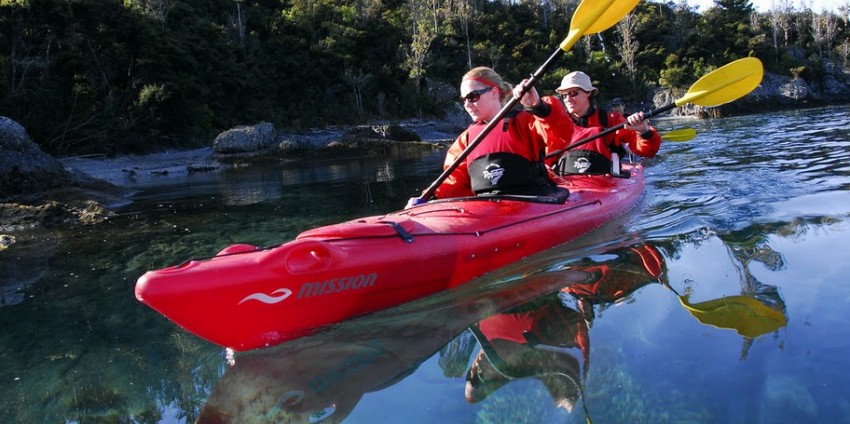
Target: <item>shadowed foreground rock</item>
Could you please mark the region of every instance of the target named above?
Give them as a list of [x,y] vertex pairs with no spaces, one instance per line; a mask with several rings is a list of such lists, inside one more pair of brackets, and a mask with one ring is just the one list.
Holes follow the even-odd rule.
[[107,208],[126,202],[126,190],[104,181],[95,179],[76,171],[67,169],[56,159],[45,153],[31,140],[23,127],[9,118],[0,117],[0,231],[6,232],[71,224],[87,224],[101,221],[111,214]]

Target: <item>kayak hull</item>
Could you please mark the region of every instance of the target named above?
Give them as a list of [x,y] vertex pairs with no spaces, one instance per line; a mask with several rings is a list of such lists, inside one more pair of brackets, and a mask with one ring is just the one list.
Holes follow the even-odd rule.
[[642,166],[629,167],[630,177],[584,176],[569,177],[560,185],[571,192],[567,199],[555,204],[499,197],[438,200],[401,211],[349,221],[305,231],[292,241],[272,248],[259,249],[248,245],[232,245],[210,259],[189,261],[180,265],[147,272],[136,283],[135,294],[138,299],[188,331],[213,343],[239,351],[270,346],[309,334],[323,327],[351,318],[406,303],[462,284],[493,270],[533,254],[574,240],[633,208],[645,190]]

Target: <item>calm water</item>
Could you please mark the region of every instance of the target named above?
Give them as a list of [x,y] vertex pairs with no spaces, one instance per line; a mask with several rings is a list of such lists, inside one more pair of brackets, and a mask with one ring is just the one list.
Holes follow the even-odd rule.
[[231,243],[280,244],[307,228],[396,209],[436,177],[442,154],[261,166],[169,179],[166,185],[137,180],[137,200],[104,224],[74,230],[17,234],[18,243],[0,254],[0,423],[191,422],[202,417],[232,416],[236,422],[456,423],[582,422],[714,422],[719,423],[850,422],[850,370],[845,354],[850,348],[850,253],[850,108],[843,107],[712,120],[656,123],[661,129],[693,125],[699,137],[686,143],[665,143],[659,157],[647,162],[647,193],[638,209],[578,242],[528,258],[454,291],[342,324],[322,334],[235,356],[183,331],[133,298],[133,282],[146,270],[212,254]]

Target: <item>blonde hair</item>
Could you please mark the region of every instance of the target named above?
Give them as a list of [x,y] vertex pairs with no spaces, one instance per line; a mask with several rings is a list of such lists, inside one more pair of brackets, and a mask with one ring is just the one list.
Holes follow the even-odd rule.
[[490,68],[481,66],[471,69],[463,76],[462,80],[475,80],[494,87],[499,90],[502,104],[505,104],[512,96],[512,85],[504,81],[500,75]]

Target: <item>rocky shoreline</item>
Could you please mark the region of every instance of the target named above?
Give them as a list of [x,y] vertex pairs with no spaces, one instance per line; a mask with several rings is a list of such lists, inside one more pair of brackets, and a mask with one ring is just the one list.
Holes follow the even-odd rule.
[[431,150],[448,145],[460,130],[447,123],[431,122],[417,120],[396,124],[381,124],[346,127],[332,127],[301,132],[277,131],[268,123],[233,128],[219,135],[211,147],[110,158],[95,156],[61,158],[59,162],[67,169],[73,169],[120,187],[130,181],[134,182],[201,172],[216,172],[230,167],[250,165],[253,161],[294,160],[309,156],[349,156],[365,154],[378,154],[387,149],[408,148],[414,150]]
[[51,228],[99,223],[111,215],[113,210],[130,202],[132,183],[144,182],[153,184],[165,182],[171,177],[200,172],[217,172],[230,167],[247,166],[256,161],[295,160],[309,156],[349,156],[367,154],[381,154],[391,149],[433,150],[444,147],[460,131],[449,121],[439,122],[416,120],[398,124],[380,124],[346,127],[332,127],[302,132],[276,131],[270,123],[237,127],[220,134],[210,147],[179,151],[169,151],[140,156],[136,155],[112,158],[97,156],[54,158],[46,154],[31,140],[22,126],[7,117],[0,117],[0,251],[14,243],[14,233],[42,228]]

